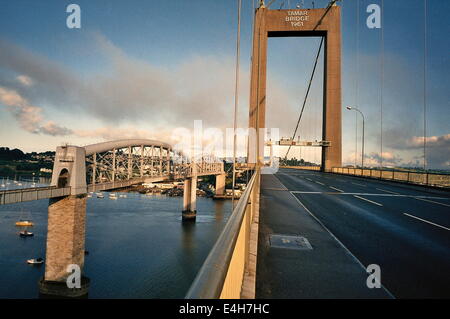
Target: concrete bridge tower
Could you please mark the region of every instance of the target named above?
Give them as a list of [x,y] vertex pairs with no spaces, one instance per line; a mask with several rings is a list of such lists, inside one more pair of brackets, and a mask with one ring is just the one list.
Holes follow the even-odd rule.
[[87,295],[89,279],[81,276],[81,288],[68,288],[66,281],[71,272],[66,271],[70,265],[77,265],[82,272],[84,264],[85,246],[86,191],[87,193],[85,158],[85,151],[84,147],[68,146],[57,147],[51,185],[58,187],[71,187],[70,196],[49,199],[48,214],[48,227],[45,264],[45,274],[39,283],[40,293],[44,295],[51,295],[71,297],[79,297]]

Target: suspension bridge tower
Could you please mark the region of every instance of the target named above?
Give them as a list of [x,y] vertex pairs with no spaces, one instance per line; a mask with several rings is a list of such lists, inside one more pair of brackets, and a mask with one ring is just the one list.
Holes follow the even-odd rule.
[[256,129],[257,135],[256,141],[250,141],[249,153],[257,152],[257,165],[262,167],[264,159],[264,139],[259,136],[261,129],[265,128],[266,90],[267,44],[269,37],[323,37],[325,46],[324,59],[323,111],[322,130],[322,140],[330,142],[328,146],[322,148],[321,170],[327,171],[334,167],[340,167],[342,162],[341,111],[341,17],[340,7],[333,0],[327,8],[306,9],[270,10],[262,3],[260,7],[256,9],[254,25],[252,60],[249,117],[249,128]]

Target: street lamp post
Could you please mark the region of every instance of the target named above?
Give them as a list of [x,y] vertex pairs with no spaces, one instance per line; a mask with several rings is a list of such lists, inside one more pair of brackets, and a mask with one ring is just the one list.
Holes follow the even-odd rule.
[[355,107],[347,106],[346,108],[349,110],[354,110],[360,113],[362,117],[363,123],[362,131],[363,129],[362,136],[362,160],[361,158],[362,164],[362,168],[364,168],[364,149],[365,131],[365,119],[364,115],[359,109]]

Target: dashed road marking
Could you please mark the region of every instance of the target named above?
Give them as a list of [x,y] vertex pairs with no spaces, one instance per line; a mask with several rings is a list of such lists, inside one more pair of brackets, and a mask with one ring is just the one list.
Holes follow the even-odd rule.
[[409,213],[405,213],[403,214],[410,217],[421,221],[435,226],[446,230],[449,231],[450,231],[450,228],[448,228],[444,226],[434,223],[424,219],[418,217],[413,215],[407,214]]
[[342,193],[344,193],[344,191],[334,187],[330,186],[329,185],[330,188]]
[[352,184],[364,187],[368,187],[365,185],[361,184],[352,182]]
[[355,197],[360,199],[371,203],[379,206],[383,206],[382,204],[375,202],[359,196],[357,195],[352,195]]
[[[353,196],[357,195],[362,196],[369,196],[388,197],[409,198],[413,198],[421,200],[425,200],[425,198],[430,199],[450,200],[448,199],[450,198],[439,197],[425,196],[419,196],[398,194],[370,193],[365,193],[343,192],[331,192],[309,191],[296,191],[294,190],[290,192],[296,194],[303,194],[336,195],[348,195]],[[442,203],[438,203],[444,205],[448,206],[447,205]],[[435,202],[433,203],[437,203],[439,202]]]
[[432,203],[441,205],[445,206],[450,207],[450,205],[448,204],[446,204],[430,200],[422,198],[420,198],[416,197],[417,200],[420,200]]
[[378,188],[376,188],[377,190],[392,194],[400,195],[400,193],[393,192],[391,191]]
[[323,186],[324,186],[326,185],[320,182],[316,181],[314,182]]

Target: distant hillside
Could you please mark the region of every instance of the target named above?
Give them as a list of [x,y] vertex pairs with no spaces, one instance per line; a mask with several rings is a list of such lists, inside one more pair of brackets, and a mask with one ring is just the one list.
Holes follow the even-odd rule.
[[10,150],[9,148],[5,147],[0,147],[0,160],[23,160],[28,158],[28,157],[24,152],[19,149],[14,149]]

